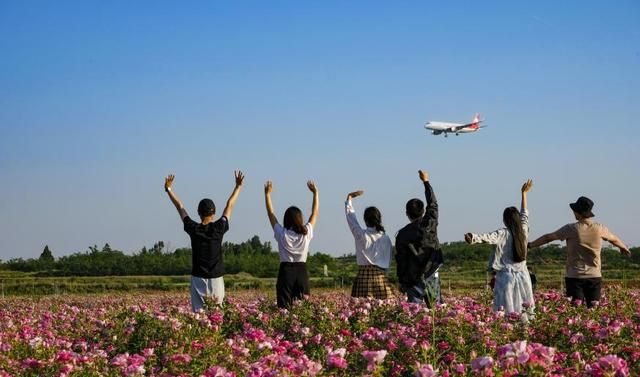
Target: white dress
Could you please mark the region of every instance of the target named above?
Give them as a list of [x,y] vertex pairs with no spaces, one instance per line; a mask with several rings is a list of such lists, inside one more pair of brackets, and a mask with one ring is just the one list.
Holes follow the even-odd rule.
[[[516,262],[513,259],[514,252],[513,247],[513,236],[507,228],[502,228],[490,233],[478,234],[473,234],[472,243],[487,243],[495,245],[495,250],[489,261],[489,269],[496,272],[493,307],[494,311],[503,310],[507,313],[516,312],[522,314],[525,321],[533,314],[534,300],[531,279],[527,268],[526,261]],[[521,218],[526,240],[529,231],[528,214],[527,209],[521,209]]]

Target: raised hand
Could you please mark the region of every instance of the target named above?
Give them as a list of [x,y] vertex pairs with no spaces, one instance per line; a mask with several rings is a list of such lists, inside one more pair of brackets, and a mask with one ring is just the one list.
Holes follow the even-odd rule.
[[307,186],[312,193],[317,193],[318,189],[314,181],[309,180],[307,183]]
[[164,190],[168,192],[172,188],[173,182],[175,178],[175,175],[171,174],[165,178]]
[[264,186],[264,190],[265,194],[271,194],[272,190],[273,190],[273,186],[271,181],[267,181]]
[[533,181],[530,179],[528,179],[522,186],[521,191],[522,193],[526,193],[531,190],[531,189],[533,185]]
[[234,171],[236,186],[242,186],[244,178],[244,175],[242,171],[238,170]]
[[427,171],[425,170],[419,170],[419,177],[421,181],[425,182],[429,181],[429,175]]
[[465,241],[469,244],[473,243],[472,242],[473,237],[471,233],[467,233],[464,235]]
[[356,191],[349,193],[347,197],[348,199],[355,198],[364,194],[364,191],[360,190],[359,190],[357,191]]

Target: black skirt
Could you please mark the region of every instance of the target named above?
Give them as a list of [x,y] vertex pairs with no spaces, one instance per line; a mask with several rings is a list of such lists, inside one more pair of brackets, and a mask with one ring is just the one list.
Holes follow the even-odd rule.
[[276,286],[277,302],[278,307],[283,308],[289,308],[294,300],[301,299],[310,294],[308,270],[306,262],[281,262],[280,265]]

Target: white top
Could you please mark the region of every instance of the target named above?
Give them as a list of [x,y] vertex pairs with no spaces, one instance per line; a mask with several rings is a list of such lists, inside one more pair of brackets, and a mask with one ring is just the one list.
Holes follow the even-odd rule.
[[[472,243],[478,243],[483,242],[495,245],[495,251],[490,257],[488,265],[488,270],[499,271],[503,271],[507,270],[514,271],[527,271],[526,260],[521,262],[515,262],[513,259],[514,252],[513,247],[513,237],[510,231],[506,228],[502,228],[490,233],[478,234],[472,234]],[[528,237],[529,227],[528,218],[528,209],[521,209],[520,214],[525,236],[525,241]]]
[[390,239],[384,232],[380,232],[373,228],[368,227],[364,230],[359,224],[352,204],[349,200],[345,202],[345,211],[348,224],[351,231],[355,239],[356,259],[358,265],[374,265],[382,268],[386,270],[390,265],[392,250],[392,243]]
[[274,236],[277,241],[280,259],[281,262],[306,262],[310,242],[313,237],[313,226],[308,222],[305,226],[307,231],[307,235],[300,234],[288,229],[286,229],[277,222],[274,227]]

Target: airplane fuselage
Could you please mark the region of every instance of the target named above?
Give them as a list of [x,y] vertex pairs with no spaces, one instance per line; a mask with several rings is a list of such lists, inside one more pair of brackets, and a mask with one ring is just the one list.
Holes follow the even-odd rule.
[[449,133],[453,133],[457,135],[464,133],[471,133],[479,131],[480,128],[487,127],[485,126],[479,126],[482,121],[479,114],[476,114],[471,123],[464,124],[460,123],[443,122],[435,121],[427,122],[424,127],[429,130],[435,135],[439,135],[444,133],[444,136],[447,137]]
[[457,134],[477,132],[481,127],[475,127],[459,123],[437,122],[429,122],[425,124],[425,129],[432,131],[433,135],[438,135],[444,133],[446,137],[447,133],[453,133]]

